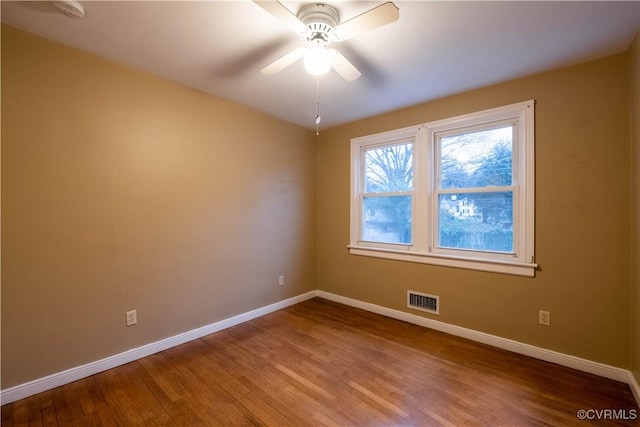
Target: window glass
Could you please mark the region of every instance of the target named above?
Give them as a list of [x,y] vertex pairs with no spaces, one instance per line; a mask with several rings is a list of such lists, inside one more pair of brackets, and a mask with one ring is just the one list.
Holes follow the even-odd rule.
[[362,240],[366,241],[396,244],[411,244],[411,196],[405,195],[403,196],[384,196],[364,197],[363,204],[363,217],[362,221],[363,225]]
[[411,238],[412,210],[411,212],[413,181],[413,142],[403,142],[364,149],[364,191],[362,203],[362,232],[361,237],[362,241],[396,244],[410,244]]
[[441,189],[498,186],[512,185],[512,147],[513,125],[496,129],[485,130],[444,137],[440,137],[440,163]]
[[513,252],[513,192],[481,192],[479,193],[449,194],[439,194],[439,246],[442,247],[482,251]]
[[[436,191],[438,198],[438,232],[437,247],[444,248],[513,253],[513,234],[514,213],[513,204],[513,125],[463,132],[437,138],[439,156],[440,186]],[[449,190],[466,190],[460,194]]]
[[371,149],[365,151],[365,192],[390,192],[411,190],[413,186],[413,143],[404,143],[402,144],[392,145]]

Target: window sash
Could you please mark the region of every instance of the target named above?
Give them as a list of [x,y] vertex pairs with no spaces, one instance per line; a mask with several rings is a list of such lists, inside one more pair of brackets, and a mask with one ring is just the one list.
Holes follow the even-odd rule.
[[[518,122],[511,119],[488,123],[475,124],[471,126],[465,126],[458,128],[443,130],[433,134],[433,168],[435,188],[442,191],[442,139],[454,136],[458,136],[485,131],[489,131],[507,127],[512,127],[511,144],[511,185],[517,185],[518,181],[518,173],[520,165],[518,161],[519,157],[519,141]],[[462,187],[457,189],[474,188],[472,187]],[[493,186],[487,186],[483,188],[489,188]]]
[[[393,249],[398,249],[411,250],[414,246],[416,236],[415,231],[415,198],[414,191],[402,191],[404,192],[388,193],[364,193],[360,195],[361,214],[359,236],[358,244],[377,246],[381,246]],[[410,228],[411,230],[409,238],[409,242],[388,242],[377,240],[367,239],[365,236],[366,221],[363,219],[366,213],[364,209],[365,203],[365,199],[384,198],[387,197],[409,197],[410,201],[409,205],[411,213],[409,220]]]
[[[430,252],[436,254],[463,255],[490,259],[512,261],[518,258],[518,251],[520,240],[520,236],[521,226],[519,216],[516,211],[519,201],[519,188],[516,186],[505,186],[501,187],[493,187],[485,188],[469,191],[454,191],[448,190],[434,191],[432,204],[434,208],[432,214],[433,216],[432,227],[430,235]],[[497,193],[499,192],[512,194],[512,251],[500,251],[488,249],[457,248],[440,245],[440,202],[439,204],[440,195],[459,194],[470,194]]]
[[[430,147],[431,157],[427,163],[431,165],[432,186],[428,190],[430,207],[428,242],[427,253],[507,261],[522,261],[527,238],[522,238],[527,203],[520,198],[521,188],[520,170],[527,165],[526,153],[521,153],[521,145],[528,141],[524,135],[526,115],[521,114],[526,104],[531,109],[534,103],[526,102],[450,119],[446,119],[426,125],[428,132],[427,143]],[[489,192],[506,192],[513,193],[512,203],[513,235],[513,252],[498,252],[494,251],[444,247],[439,244],[440,231],[439,216],[439,198],[441,194],[475,194]],[[445,138],[498,129],[511,126],[511,185],[457,188],[442,188],[442,139]],[[509,111],[515,111],[512,116]]]
[[[376,194],[395,194],[407,191],[413,191],[415,188],[415,175],[414,175],[416,167],[415,144],[414,139],[408,140],[403,140],[374,144],[376,145],[365,146],[361,148],[360,161],[360,173],[361,171],[359,191],[360,193],[369,195]],[[411,188],[401,190],[384,192],[368,191],[366,190],[367,174],[367,152],[374,151],[388,147],[398,146],[401,145],[412,145],[412,159],[411,164],[412,184]]]

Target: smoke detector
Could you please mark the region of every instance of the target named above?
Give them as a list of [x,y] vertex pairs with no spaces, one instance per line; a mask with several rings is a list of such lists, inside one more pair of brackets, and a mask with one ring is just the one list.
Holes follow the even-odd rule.
[[52,3],[63,13],[68,16],[76,18],[84,18],[85,14],[84,8],[80,2],[75,0],[53,0]]

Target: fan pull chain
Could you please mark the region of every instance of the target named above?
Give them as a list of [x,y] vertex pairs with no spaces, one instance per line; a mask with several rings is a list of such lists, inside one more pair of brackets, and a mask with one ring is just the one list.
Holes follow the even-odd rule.
[[315,118],[316,128],[316,134],[318,137],[319,133],[319,124],[321,120],[320,111],[319,90],[319,76],[317,76],[316,79],[316,93],[317,113]]

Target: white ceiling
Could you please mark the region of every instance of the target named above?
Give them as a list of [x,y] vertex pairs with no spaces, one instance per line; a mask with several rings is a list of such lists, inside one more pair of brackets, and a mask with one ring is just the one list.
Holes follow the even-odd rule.
[[[616,2],[518,2],[394,1],[401,11],[398,21],[334,46],[363,73],[358,80],[348,83],[333,71],[320,78],[321,129],[441,97],[551,69],[571,65],[627,51],[640,28],[640,1]],[[250,0],[242,1],[159,1],[82,1],[86,15],[82,20],[60,14],[49,2],[1,2],[1,19],[3,23],[153,73],[194,88],[246,105],[307,128],[315,128],[316,102],[316,78],[306,73],[300,61],[274,76],[262,75],[259,70],[290,50],[305,44],[294,33]],[[344,21],[382,3],[378,1],[330,1]],[[294,14],[306,2],[282,1]]]

